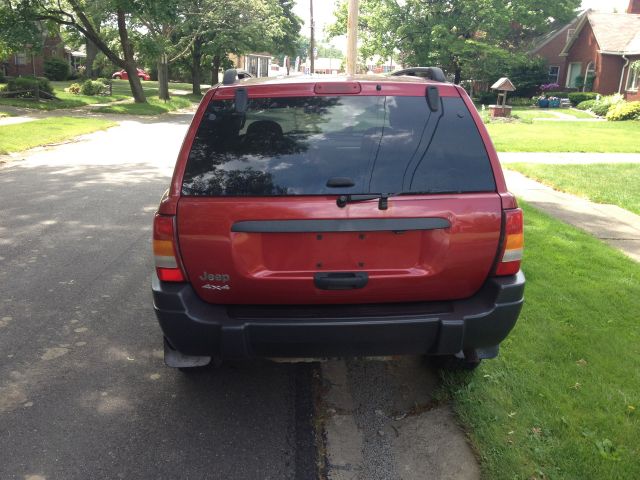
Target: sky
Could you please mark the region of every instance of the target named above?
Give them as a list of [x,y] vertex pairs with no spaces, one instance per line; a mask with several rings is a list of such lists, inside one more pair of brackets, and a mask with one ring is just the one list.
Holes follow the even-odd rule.
[[[335,5],[335,0],[313,0],[314,13],[316,28],[316,39],[321,40],[324,38],[324,27],[334,22],[333,12]],[[615,9],[620,12],[624,12],[630,0],[583,0],[581,5],[582,9],[592,8],[592,9],[609,12]],[[297,0],[294,12],[304,20],[303,34],[309,36],[309,19],[310,15],[309,6],[309,0]],[[346,51],[346,37],[336,37],[329,42],[344,52]]]

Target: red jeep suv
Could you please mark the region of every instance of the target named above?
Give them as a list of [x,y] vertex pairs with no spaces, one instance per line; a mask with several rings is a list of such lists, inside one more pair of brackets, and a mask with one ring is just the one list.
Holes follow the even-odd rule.
[[357,355],[428,354],[456,358],[467,367],[498,354],[498,346],[514,326],[522,306],[525,280],[520,268],[523,248],[523,215],[506,186],[496,152],[471,100],[462,88],[445,82],[441,69],[417,68],[395,76],[261,78],[238,80],[236,70],[226,71],[223,83],[206,92],[179,153],[170,188],[163,197],[154,221],[153,242],[156,269],[152,282],[155,311],[164,335],[165,361],[170,367],[186,368],[206,365],[213,359],[260,357],[317,357]]

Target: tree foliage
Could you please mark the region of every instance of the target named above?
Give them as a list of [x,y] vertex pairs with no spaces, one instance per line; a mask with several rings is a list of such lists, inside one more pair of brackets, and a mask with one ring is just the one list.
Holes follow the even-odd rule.
[[127,70],[135,101],[145,101],[144,93],[135,71],[140,58],[149,59],[158,66],[161,95],[168,97],[168,65],[174,62],[190,60],[195,92],[199,91],[200,73],[203,63],[210,65],[215,72],[213,80],[217,81],[217,68],[228,62],[227,56],[232,53],[239,55],[253,51],[263,51],[292,56],[296,51],[301,21],[293,12],[294,0],[28,0],[0,0],[0,56],[14,50],[19,50],[29,43],[37,47],[42,44],[41,31],[48,23],[66,28],[65,36],[80,44],[79,35],[86,40],[88,58],[94,59],[98,50],[116,66]]
[[[500,0],[408,0],[401,2],[394,0],[362,0],[359,19],[360,52],[363,58],[368,58],[376,54],[383,56],[396,56],[403,64],[418,65],[439,65],[452,75],[458,84],[462,78],[485,80],[501,66],[524,61],[521,55],[517,55],[530,40],[548,31],[554,23],[570,21],[581,0],[514,0],[507,2]],[[336,23],[329,28],[329,34],[333,36],[346,33],[347,3],[343,0],[336,8]]]

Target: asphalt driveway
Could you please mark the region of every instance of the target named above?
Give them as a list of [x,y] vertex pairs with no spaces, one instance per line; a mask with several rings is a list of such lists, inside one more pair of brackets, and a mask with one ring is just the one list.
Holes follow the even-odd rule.
[[325,364],[282,364],[260,361],[233,364],[189,376],[163,366],[160,333],[151,306],[149,275],[153,268],[150,246],[152,214],[169,180],[175,158],[191,114],[173,114],[152,122],[126,121],[108,131],[91,134],[81,141],[13,157],[0,170],[0,480],[151,478],[216,479],[423,478],[426,471],[434,478],[478,478],[475,458],[446,406],[429,407],[437,375],[422,363],[393,360],[382,365],[378,360],[336,361]]

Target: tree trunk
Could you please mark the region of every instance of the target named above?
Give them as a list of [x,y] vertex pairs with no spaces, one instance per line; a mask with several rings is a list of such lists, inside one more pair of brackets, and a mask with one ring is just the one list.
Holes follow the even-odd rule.
[[456,65],[454,73],[454,83],[457,85],[459,85],[461,81],[461,67],[457,65]]
[[159,59],[157,64],[158,72],[158,84],[159,88],[158,95],[161,100],[168,101],[170,98],[169,92],[168,77],[168,67],[167,58],[166,54],[162,54]]
[[125,11],[119,7],[117,10],[117,17],[118,29],[124,56],[125,69],[128,75],[128,79],[134,100],[137,103],[145,103],[146,101],[145,95],[139,78],[137,72],[137,68],[132,45],[129,39],[126,24]]
[[98,52],[98,47],[88,38],[86,38],[86,67],[85,74],[87,78],[95,78],[96,76],[93,69],[93,64]]
[[192,93],[195,95],[201,95],[201,90],[200,86],[201,80],[201,70],[202,48],[202,38],[198,36],[194,40],[192,54],[192,64],[191,68],[192,74]]
[[221,61],[220,54],[215,54],[212,61],[211,78],[211,82],[212,86],[218,83],[219,83],[219,72]]

